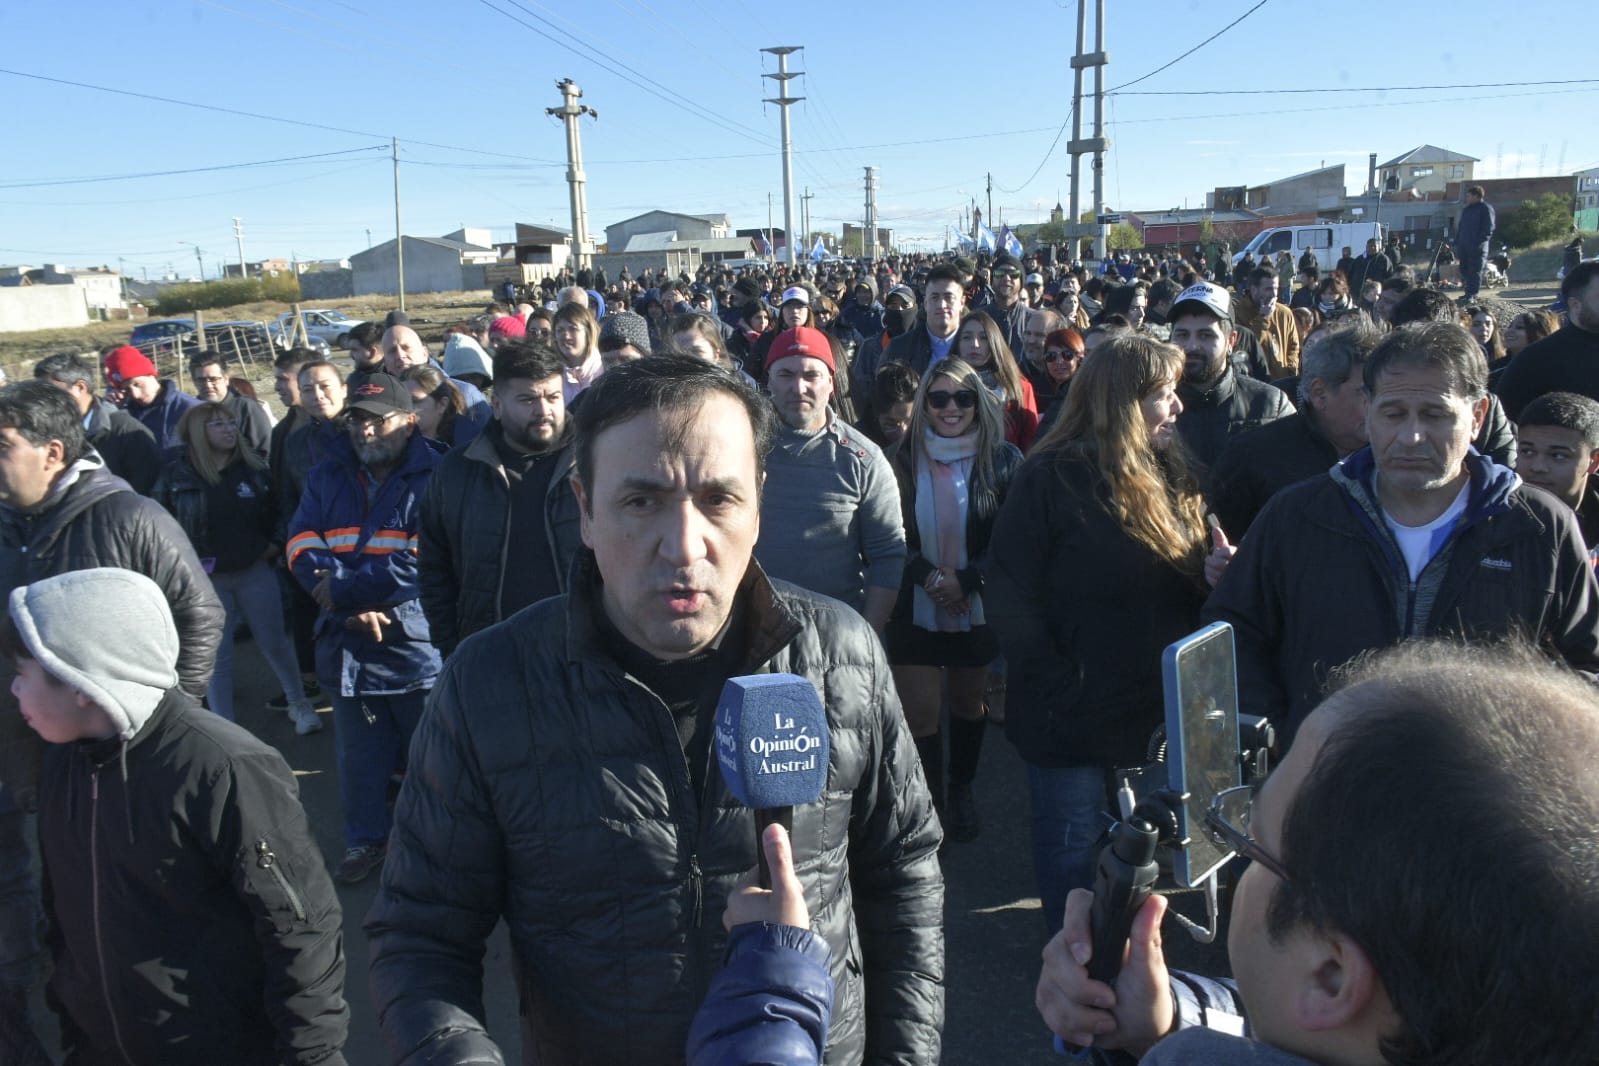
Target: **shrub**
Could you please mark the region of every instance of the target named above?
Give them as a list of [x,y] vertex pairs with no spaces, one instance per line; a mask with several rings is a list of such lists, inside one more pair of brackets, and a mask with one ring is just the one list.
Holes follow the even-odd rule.
[[300,300],[299,279],[291,273],[261,278],[231,278],[171,286],[163,290],[151,311],[162,316],[267,301],[288,303]]
[[1524,201],[1513,210],[1505,210],[1497,228],[1497,238],[1513,248],[1526,248],[1543,241],[1567,237],[1573,228],[1572,197],[1551,191],[1533,199]]

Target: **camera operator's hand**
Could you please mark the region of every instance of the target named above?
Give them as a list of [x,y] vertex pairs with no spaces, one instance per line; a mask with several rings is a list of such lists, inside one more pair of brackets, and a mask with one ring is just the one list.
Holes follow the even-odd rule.
[[772,883],[771,890],[761,889],[758,884],[758,870],[752,868],[740,881],[739,885],[729,897],[723,916],[723,927],[730,931],[737,925],[753,922],[764,922],[809,929],[810,918],[802,887],[794,871],[790,839],[783,827],[776,824],[766,827],[761,843],[766,855]]
[[1133,920],[1125,962],[1114,987],[1088,978],[1086,966],[1092,954],[1091,908],[1094,894],[1086,889],[1074,889],[1068,896],[1063,927],[1042,952],[1044,961],[1034,1001],[1047,1026],[1064,1040],[1083,1047],[1124,1050],[1140,1056],[1171,1030],[1175,1020],[1168,974],[1161,949],[1160,926],[1168,904],[1164,897],[1152,894]]

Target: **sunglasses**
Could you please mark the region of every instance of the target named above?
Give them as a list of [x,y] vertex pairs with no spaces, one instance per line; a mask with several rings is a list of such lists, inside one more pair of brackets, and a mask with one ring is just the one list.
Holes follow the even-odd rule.
[[1046,352],[1045,359],[1045,363],[1074,359],[1082,356],[1083,352],[1075,350],[1067,350],[1065,351],[1055,350]]
[[927,393],[926,397],[929,408],[933,410],[941,410],[947,407],[952,400],[959,410],[970,410],[975,407],[977,400],[976,391],[964,389],[953,392],[945,390],[937,390]]

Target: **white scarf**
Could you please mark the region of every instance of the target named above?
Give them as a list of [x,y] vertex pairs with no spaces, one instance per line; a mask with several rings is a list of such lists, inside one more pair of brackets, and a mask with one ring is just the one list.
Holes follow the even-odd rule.
[[[917,464],[915,512],[921,554],[935,567],[949,566],[956,570],[965,569],[969,562],[965,540],[969,505],[969,481],[978,443],[978,431],[975,427],[959,437],[942,437],[930,428],[925,429],[919,450],[924,461]],[[965,632],[986,622],[980,595],[975,593],[968,597],[969,613],[957,615],[941,609],[934,603],[923,586],[913,585],[913,623],[920,628],[936,632]],[[955,558],[945,559],[940,544],[933,467],[935,463],[948,469],[949,487],[953,488],[958,514],[956,533],[960,546]]]

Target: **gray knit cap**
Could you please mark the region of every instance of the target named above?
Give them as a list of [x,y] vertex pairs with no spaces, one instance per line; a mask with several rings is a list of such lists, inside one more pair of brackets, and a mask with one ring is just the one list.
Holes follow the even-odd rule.
[[[653,354],[646,318],[636,313],[627,311],[618,311],[601,320],[598,341],[601,351],[617,349],[629,343],[645,356]],[[608,346],[607,341],[619,342]]]
[[131,738],[151,716],[166,692],[178,684],[176,665],[180,643],[169,605],[159,586],[142,574],[120,568],[96,568],[59,574],[11,591],[9,613],[25,646],[49,675],[77,690],[104,710],[123,739]]

